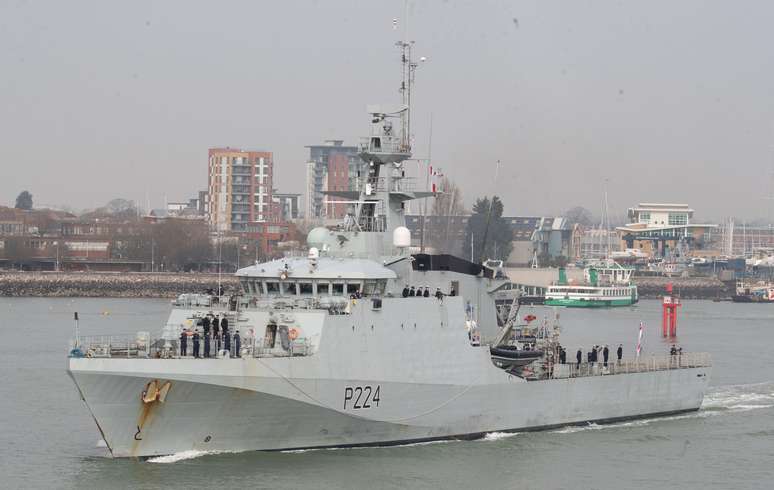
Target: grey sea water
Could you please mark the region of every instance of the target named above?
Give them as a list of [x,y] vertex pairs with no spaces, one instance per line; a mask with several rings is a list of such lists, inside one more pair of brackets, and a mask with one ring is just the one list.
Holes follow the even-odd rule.
[[[110,459],[94,424],[65,371],[68,341],[73,335],[72,311],[79,311],[83,334],[126,333],[141,330],[157,331],[166,319],[170,303],[156,300],[61,299],[0,299],[0,488],[185,488],[198,487],[292,489],[299,488],[468,488],[479,489],[520,488],[774,488],[774,305],[748,305],[687,300],[679,314],[678,341],[686,351],[708,351],[713,355],[714,365],[711,387],[702,409],[697,413],[607,425],[592,425],[548,431],[510,434],[493,433],[478,441],[451,441],[398,447],[239,454],[179,454],[147,461]],[[632,356],[640,320],[646,323],[644,355],[668,352],[669,344],[660,338],[660,303],[645,300],[635,307],[606,310],[560,310],[563,342],[571,359],[579,346],[585,351],[593,344],[625,345],[627,357]],[[535,310],[541,317],[547,310]]]

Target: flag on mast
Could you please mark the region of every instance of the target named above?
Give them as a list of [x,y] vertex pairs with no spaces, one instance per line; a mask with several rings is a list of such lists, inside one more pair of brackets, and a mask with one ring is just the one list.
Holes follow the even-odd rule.
[[641,351],[642,345],[642,341],[644,329],[644,323],[640,321],[640,324],[636,349],[636,357],[639,358]]

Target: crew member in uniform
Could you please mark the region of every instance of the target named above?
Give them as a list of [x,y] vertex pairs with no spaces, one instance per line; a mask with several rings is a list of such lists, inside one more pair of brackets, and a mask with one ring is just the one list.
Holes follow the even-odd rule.
[[406,298],[407,297],[409,296],[409,288],[408,284],[406,284],[402,292],[402,297]]
[[[223,323],[223,328],[224,350],[229,351],[230,354],[230,349],[231,339],[228,333],[227,324],[228,323]],[[224,321],[225,322],[225,318]]]
[[579,369],[582,359],[582,352],[580,348],[577,350],[576,357],[577,363],[576,368]]
[[204,336],[204,357],[209,359],[210,355],[210,349],[211,337],[209,333],[205,333]]
[[411,297],[415,296],[416,294],[414,286],[411,286],[409,292],[408,296]]
[[430,296],[429,290],[429,286],[425,286],[424,293],[423,292],[423,297],[427,297],[426,298]]
[[228,328],[228,324],[229,324],[228,320],[224,315],[224,318],[220,321],[220,325],[221,329],[222,330],[224,335],[227,333]]
[[620,365],[620,361],[621,363],[623,353],[622,344],[619,344],[617,351],[617,356],[618,362]]
[[195,358],[199,358],[200,340],[200,336],[198,330],[194,330],[193,341],[193,354]]
[[604,367],[607,367],[608,365],[609,350],[607,345],[605,345],[603,349],[603,363]]
[[187,333],[185,329],[181,331],[180,340],[180,353],[181,357],[185,357],[187,354]]
[[241,349],[241,340],[238,329],[237,331],[236,329],[233,338],[235,350],[234,355],[230,356],[233,357],[241,357],[240,351]]
[[213,338],[215,350],[216,353],[219,349],[219,345],[220,335],[219,325],[215,322],[212,327]]
[[217,315],[215,315],[212,321],[212,325],[214,329],[217,329],[219,326],[219,321],[220,323],[219,316]]

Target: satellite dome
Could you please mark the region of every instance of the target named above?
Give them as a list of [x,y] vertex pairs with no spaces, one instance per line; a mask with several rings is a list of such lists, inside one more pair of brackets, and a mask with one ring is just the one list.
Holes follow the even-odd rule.
[[315,247],[320,248],[325,241],[329,233],[327,229],[323,227],[316,227],[309,232],[307,238],[307,244],[311,247]]
[[393,232],[393,245],[398,248],[407,248],[411,246],[411,235],[410,231],[407,227],[401,226],[396,228]]

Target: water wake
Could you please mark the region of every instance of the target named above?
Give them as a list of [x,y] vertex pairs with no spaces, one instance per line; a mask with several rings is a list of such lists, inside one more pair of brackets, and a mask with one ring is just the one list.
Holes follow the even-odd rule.
[[570,426],[551,431],[552,433],[569,434],[583,431],[645,426],[654,423],[676,420],[702,418],[729,413],[771,408],[774,408],[774,382],[767,382],[763,383],[731,385],[716,387],[706,394],[699,411],[677,415],[648,418],[624,422],[605,424],[590,423],[578,426]]
[[706,395],[702,405],[701,410],[715,411],[744,411],[757,409],[770,408],[774,405],[774,382],[765,382],[764,383],[746,384],[721,386],[715,388]]
[[189,450],[169,455],[156,457],[147,459],[147,462],[165,464],[178,462],[197,458],[209,455],[221,454],[225,451],[207,451]]
[[497,441],[515,436],[521,433],[518,432],[489,432],[482,438],[477,440],[486,442],[491,441]]

